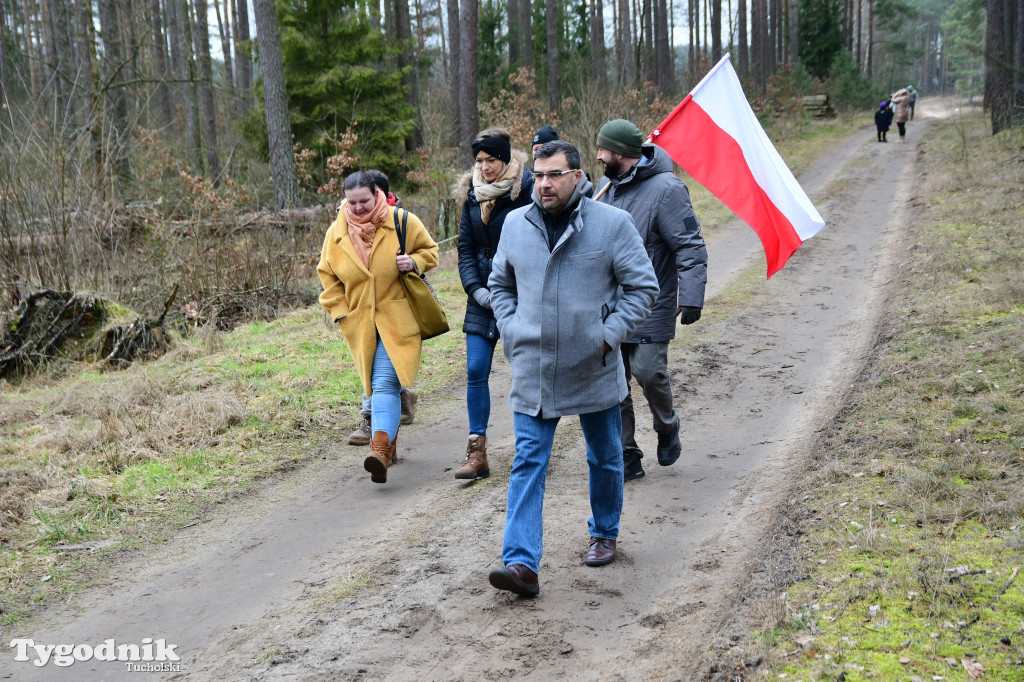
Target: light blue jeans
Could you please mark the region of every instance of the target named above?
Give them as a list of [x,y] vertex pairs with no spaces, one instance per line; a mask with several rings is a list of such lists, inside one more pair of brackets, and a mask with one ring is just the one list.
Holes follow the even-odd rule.
[[384,431],[388,432],[389,442],[393,441],[398,431],[401,416],[400,385],[396,372],[382,341],[378,335],[372,368],[371,381],[372,392],[371,401],[371,432]]
[[[509,480],[506,520],[502,558],[504,565],[521,564],[538,573],[542,554],[543,530],[542,513],[547,471],[558,418],[545,419],[516,412],[514,416],[515,454]],[[623,468],[620,407],[616,405],[603,411],[578,415],[586,443],[587,462],[589,467],[589,491],[592,516],[588,519],[589,536],[617,540],[623,497]]]
[[492,361],[497,339],[490,340],[483,336],[466,332],[467,374],[467,405],[469,424],[469,434],[474,435],[485,435],[490,413],[489,375],[491,371]]
[[[360,416],[369,417],[372,411],[371,402],[371,398],[364,393],[362,397],[361,408]],[[403,386],[401,389],[401,393],[405,393],[407,389]]]

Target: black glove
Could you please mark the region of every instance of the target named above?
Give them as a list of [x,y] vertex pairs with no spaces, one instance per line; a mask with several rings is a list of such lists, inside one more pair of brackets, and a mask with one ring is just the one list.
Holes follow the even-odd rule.
[[678,314],[682,325],[689,325],[699,320],[701,316],[701,308],[697,307],[683,306],[679,306],[676,313]]

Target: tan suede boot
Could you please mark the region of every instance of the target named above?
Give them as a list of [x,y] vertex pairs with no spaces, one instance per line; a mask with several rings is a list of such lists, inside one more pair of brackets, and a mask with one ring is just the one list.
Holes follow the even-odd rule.
[[393,441],[388,442],[388,434],[384,431],[376,431],[370,444],[371,453],[364,461],[364,467],[371,475],[371,481],[377,483],[385,483],[387,479],[387,469],[395,458],[396,451],[397,435]]
[[480,435],[469,435],[465,462],[455,473],[455,479],[474,479],[485,478],[489,476],[489,468],[486,451],[486,436]]
[[401,408],[401,413],[400,424],[404,425],[413,424],[415,412],[418,399],[418,393],[414,390],[410,388],[405,388],[400,392]]

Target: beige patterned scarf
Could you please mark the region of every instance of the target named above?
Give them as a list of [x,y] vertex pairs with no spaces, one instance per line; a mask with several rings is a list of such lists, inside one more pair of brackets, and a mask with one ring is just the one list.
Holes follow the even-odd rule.
[[489,183],[483,178],[479,168],[474,168],[473,173],[474,192],[480,206],[482,223],[488,224],[491,211],[497,199],[508,193],[521,176],[522,172],[522,164],[514,154],[510,161],[506,164],[502,172],[493,182]]
[[369,270],[369,262],[373,242],[377,230],[387,217],[389,208],[386,197],[381,190],[377,187],[374,207],[364,220],[354,215],[351,211],[351,205],[346,201],[345,206],[345,213],[349,236],[355,250],[362,260],[365,267]]

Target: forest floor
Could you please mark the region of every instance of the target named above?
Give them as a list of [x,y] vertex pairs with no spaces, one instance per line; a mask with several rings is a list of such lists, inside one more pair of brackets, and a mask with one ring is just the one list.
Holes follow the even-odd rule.
[[[681,329],[671,349],[670,368],[683,428],[683,457],[670,468],[656,465],[654,432],[638,428],[648,476],[626,485],[618,561],[603,568],[586,567],[587,467],[577,419],[564,419],[557,430],[546,495],[544,545],[539,598],[525,600],[489,587],[486,571],[499,564],[508,474],[514,447],[508,402],[508,369],[501,353],[496,353],[489,432],[490,479],[466,483],[452,479],[465,450],[464,382],[422,397],[415,423],[399,435],[400,461],[383,485],[371,484],[361,465],[363,450],[338,441],[321,446],[303,466],[267,482],[253,493],[214,507],[158,547],[113,560],[108,579],[45,609],[15,629],[41,643],[139,642],[145,636],[176,645],[181,671],[148,673],[164,680],[695,679],[713,675],[712,642],[748,637],[763,621],[782,587],[797,579],[801,570],[786,547],[787,521],[782,512],[810,467],[821,437],[845,407],[848,395],[873,352],[878,325],[892,292],[894,271],[907,234],[909,201],[921,175],[915,152],[934,121],[953,112],[949,101],[926,100],[904,143],[877,144],[872,129],[859,128],[799,178],[827,222],[825,229],[802,246],[783,270],[766,282],[761,247],[750,228],[734,222],[708,235],[710,289],[701,322]],[[16,663],[6,654],[0,661],[0,680],[135,680],[125,663],[90,661],[63,668]],[[730,663],[738,675],[759,669],[761,656]],[[644,398],[637,392],[638,425],[646,424]]]

